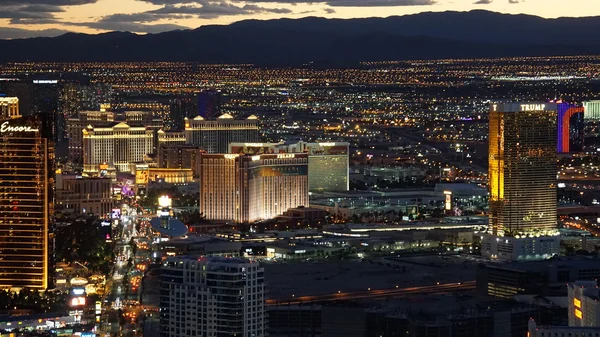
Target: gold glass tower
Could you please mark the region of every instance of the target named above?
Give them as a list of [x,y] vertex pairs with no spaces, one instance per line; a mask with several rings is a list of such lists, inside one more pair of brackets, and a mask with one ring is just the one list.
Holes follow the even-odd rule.
[[0,121],[0,288],[18,289],[22,288],[43,289],[50,287],[50,266],[53,261],[49,243],[51,239],[49,223],[53,213],[54,153],[51,137],[43,133],[41,120],[33,116],[23,117],[3,115]]
[[557,143],[557,105],[552,103],[511,103],[491,105],[489,121],[489,172],[488,176],[490,192],[490,230],[493,235],[517,236],[522,235],[545,235],[557,228],[557,157],[556,153]]

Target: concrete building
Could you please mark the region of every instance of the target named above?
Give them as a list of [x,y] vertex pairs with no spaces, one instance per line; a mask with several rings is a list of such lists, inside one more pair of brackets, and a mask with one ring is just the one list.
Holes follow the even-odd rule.
[[171,144],[160,146],[158,150],[157,163],[159,168],[180,169],[193,169],[195,176],[197,173],[197,161],[202,151],[198,146],[189,144]]
[[56,210],[72,212],[76,214],[89,213],[100,216],[105,215],[110,213],[113,207],[112,192],[112,181],[108,178],[91,178],[74,175],[58,174],[56,177]]
[[560,238],[558,235],[537,237],[532,235],[517,238],[508,236],[497,236],[489,234],[481,234],[482,255],[489,258],[507,261],[530,260],[539,260],[548,259],[558,254],[560,250]]
[[363,301],[357,303],[315,304],[308,302],[301,305],[273,305],[268,308],[269,324],[268,330],[269,336],[284,337],[310,336],[335,337],[376,337],[385,336],[428,337],[451,337],[496,336],[500,337],[515,336],[527,336],[529,318],[536,313],[525,305],[481,301],[477,302],[467,296],[425,296],[421,294],[419,298],[409,297],[403,300],[389,300],[384,304],[377,305]]
[[567,290],[565,284],[579,280],[595,280],[600,278],[600,260],[596,259],[552,259],[554,260],[541,261],[482,264],[477,268],[477,293],[482,296],[488,295],[496,297],[509,298],[519,294],[533,294],[545,296],[567,296]]
[[103,127],[108,126],[115,121],[115,116],[113,112],[105,111],[80,111],[77,117],[68,118],[66,124],[67,134],[69,138],[69,160],[76,163],[81,163],[83,160],[83,130],[89,126],[96,127]]
[[[557,123],[558,105],[554,103],[510,103],[506,104],[492,104],[490,108],[489,137],[489,169],[490,213],[489,235],[483,236],[482,255],[493,259],[512,260],[544,259],[558,254],[559,250],[548,250],[559,247],[551,242],[557,234],[557,169],[556,164],[557,142]],[[551,237],[546,240],[541,237]]]
[[600,330],[600,308],[598,283],[595,279],[594,281],[578,281],[568,284],[568,291],[569,305],[568,316],[569,326],[574,327],[594,327]]
[[301,141],[297,142],[263,143],[230,143],[228,153],[255,155],[263,154],[298,153],[307,153],[309,166],[308,170],[309,188],[311,192],[336,192],[349,190],[349,143],[343,142],[306,142]]
[[259,220],[270,219],[282,214],[289,209],[301,206],[308,206],[308,154],[269,154],[252,156],[248,155],[228,154],[202,154],[200,158],[199,170],[200,190],[200,212],[204,213],[207,219],[248,223]]
[[531,319],[529,323],[527,336],[532,337],[561,337],[565,336],[586,337],[596,337],[600,336],[600,327],[585,327],[563,326],[538,326],[535,321],[536,320]]
[[106,127],[88,127],[83,130],[83,154],[84,172],[93,173],[99,172],[99,165],[106,164],[120,172],[128,171],[130,167],[130,163],[143,161],[144,157],[148,154],[153,152],[153,142],[154,136],[153,131],[144,127],[132,127],[122,122],[117,124]]
[[185,130],[184,132],[187,144],[191,144],[196,145],[208,153],[228,153],[229,144],[233,142],[255,142],[259,140],[259,130],[257,117],[253,115],[245,119],[234,119],[234,117],[228,114],[224,114],[213,120],[207,120],[200,116],[191,119],[185,118]]
[[172,257],[165,261],[161,269],[160,323],[161,337],[198,336],[248,336],[261,337],[266,335],[264,270],[259,264],[236,258],[210,257]]

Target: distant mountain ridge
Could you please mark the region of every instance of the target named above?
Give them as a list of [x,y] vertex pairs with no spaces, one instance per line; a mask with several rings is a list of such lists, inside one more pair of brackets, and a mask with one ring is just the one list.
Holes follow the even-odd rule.
[[299,19],[249,20],[221,26],[203,26],[193,30],[174,31],[156,34],[140,35],[123,32],[115,32],[93,35],[70,33],[52,38],[36,38],[13,40],[0,40],[0,62],[17,61],[184,61],[206,63],[251,63],[263,66],[287,66],[313,62],[317,65],[332,66],[354,66],[361,61],[479,57],[538,56],[600,54],[600,17],[546,19],[528,15],[510,15],[478,10],[467,12],[429,12],[411,15],[382,18],[348,19],[330,19],[311,17]]

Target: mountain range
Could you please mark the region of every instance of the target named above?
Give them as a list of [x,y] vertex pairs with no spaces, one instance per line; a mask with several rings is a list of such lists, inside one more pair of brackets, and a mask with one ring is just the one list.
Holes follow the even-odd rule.
[[361,61],[522,56],[540,56],[600,54],[600,17],[546,19],[529,15],[512,15],[479,10],[467,12],[427,12],[418,14],[383,18],[333,19],[310,17],[300,19],[248,20],[226,25],[210,25],[191,30],[180,30],[154,34],[141,35],[125,32],[113,32],[94,35],[71,33],[52,38],[36,38],[9,40],[0,40],[0,62],[19,61],[184,61],[206,63],[250,63],[262,66],[288,66],[309,63],[325,66],[356,66]]

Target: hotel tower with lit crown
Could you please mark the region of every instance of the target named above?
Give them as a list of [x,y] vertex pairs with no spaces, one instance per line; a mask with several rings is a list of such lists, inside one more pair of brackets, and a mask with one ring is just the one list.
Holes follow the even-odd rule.
[[271,219],[282,214],[289,209],[309,205],[308,176],[308,154],[300,153],[296,154],[269,154],[255,155],[223,154],[201,154],[199,171],[200,181],[200,210],[209,220],[232,221],[238,223],[250,223],[261,220]]
[[482,253],[488,257],[509,260],[526,260],[547,258],[558,252],[558,243],[556,238],[557,226],[557,103],[511,103],[509,104],[494,104],[490,107],[489,128],[489,164],[490,218],[488,234],[482,242]]
[[50,222],[53,214],[54,152],[51,134],[47,134],[41,119],[35,116],[22,117],[18,115],[2,114],[0,122],[0,288],[20,289],[25,288],[44,290],[52,286],[52,262]]

